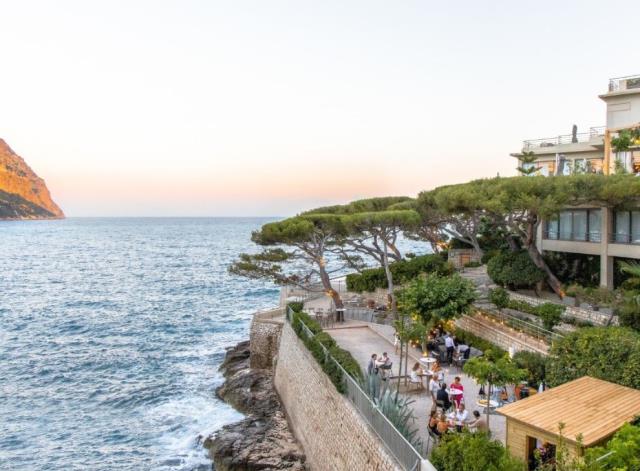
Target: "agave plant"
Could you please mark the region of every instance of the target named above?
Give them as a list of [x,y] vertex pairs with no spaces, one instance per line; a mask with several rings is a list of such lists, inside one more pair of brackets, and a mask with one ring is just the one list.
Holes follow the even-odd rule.
[[418,430],[415,425],[416,419],[413,409],[411,405],[414,401],[402,396],[396,397],[396,394],[389,388],[379,392],[379,380],[377,376],[365,374],[361,385],[363,389],[377,405],[379,410],[405,438],[417,450],[422,453],[424,449],[424,445],[418,434]]

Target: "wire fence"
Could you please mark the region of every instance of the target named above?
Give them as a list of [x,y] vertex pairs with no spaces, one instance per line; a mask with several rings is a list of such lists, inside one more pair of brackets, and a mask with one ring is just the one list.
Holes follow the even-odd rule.
[[[380,410],[359,384],[332,356],[324,346],[320,344],[327,360],[333,362],[341,373],[346,390],[345,395],[361,416],[383,443],[388,451],[396,460],[405,471],[437,471],[424,456],[422,452],[417,450],[397,429]],[[301,320],[302,333],[308,340],[315,336]],[[292,322],[292,311],[289,307],[286,318],[288,322]]]

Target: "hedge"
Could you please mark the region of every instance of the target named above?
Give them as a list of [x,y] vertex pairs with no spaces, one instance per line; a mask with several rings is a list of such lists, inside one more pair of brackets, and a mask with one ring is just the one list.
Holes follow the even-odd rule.
[[[402,284],[411,280],[424,273],[436,273],[440,275],[450,275],[453,271],[453,267],[439,254],[430,254],[401,260],[390,264],[390,270],[395,284]],[[375,268],[373,269],[366,269],[359,273],[354,273],[347,275],[346,280],[348,290],[355,292],[373,292],[377,288],[388,288],[386,275],[383,268]]]
[[553,343],[546,369],[547,380],[550,386],[556,386],[581,377],[587,375],[633,388],[640,389],[640,334],[632,329],[621,327],[587,327],[576,331]]
[[489,301],[496,305],[497,309],[509,308],[539,317],[542,321],[545,329],[551,331],[555,325],[559,323],[565,310],[565,306],[560,305],[553,303],[543,303],[536,306],[524,301],[510,299],[508,292],[502,288],[497,288],[489,291]]
[[[302,311],[294,311],[292,314],[291,324],[294,331],[302,341],[340,393],[346,393],[346,387],[342,372],[333,359],[353,378],[357,381],[362,381],[363,374],[359,364],[353,357],[350,352],[339,347],[333,338],[327,333],[323,331],[319,323]],[[312,337],[308,337],[303,331],[303,325],[306,325],[313,335]],[[325,355],[325,349],[327,350],[330,356]]]
[[488,261],[487,266],[487,272],[491,279],[497,284],[504,287],[517,288],[526,288],[534,286],[537,283],[544,280],[544,272],[534,264],[526,251],[515,252],[505,251],[495,256]]

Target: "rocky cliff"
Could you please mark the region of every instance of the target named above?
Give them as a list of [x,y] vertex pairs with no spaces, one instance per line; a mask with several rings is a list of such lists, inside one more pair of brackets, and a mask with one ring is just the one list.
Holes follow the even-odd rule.
[[0,219],[39,219],[64,218],[63,212],[53,201],[43,179],[37,176],[33,170],[26,164],[24,160],[11,149],[4,140],[0,139]]

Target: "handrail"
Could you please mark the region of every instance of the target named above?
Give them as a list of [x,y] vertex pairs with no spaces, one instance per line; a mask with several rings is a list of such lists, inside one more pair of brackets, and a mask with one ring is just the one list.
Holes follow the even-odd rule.
[[606,128],[604,127],[591,127],[589,132],[579,133],[575,135],[575,143],[573,134],[565,134],[552,137],[527,140],[523,141],[523,150],[533,149],[531,148],[550,147],[565,144],[589,142],[594,139],[603,136]]
[[547,330],[535,324],[523,320],[517,317],[499,310],[488,310],[484,309],[480,312],[496,319],[503,324],[519,330],[526,335],[535,337],[535,339],[539,341],[541,340],[550,345],[555,340],[563,339],[563,335]]
[[[322,343],[318,342],[326,358],[333,362],[339,370],[347,387],[347,398],[384,444],[386,448],[401,466],[407,471],[420,470],[422,461],[426,458],[404,437],[371,399],[362,389],[358,383],[329,352]],[[316,337],[301,319],[302,330],[307,338]],[[286,318],[288,323],[291,323],[292,309],[288,307]],[[362,409],[367,406],[371,413],[371,417]],[[380,429],[385,428],[394,435],[392,436]]]

